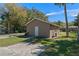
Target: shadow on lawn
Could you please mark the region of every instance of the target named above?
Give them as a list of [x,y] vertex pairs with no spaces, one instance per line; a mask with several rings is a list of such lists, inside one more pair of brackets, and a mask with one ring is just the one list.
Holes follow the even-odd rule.
[[[32,45],[37,44],[37,46],[39,42],[40,44],[43,39],[44,41],[47,40],[48,40],[48,39],[37,37],[31,37],[27,39],[22,42],[28,43],[28,45]],[[34,54],[35,54],[39,56],[44,50],[46,46],[39,44],[39,46],[34,49],[38,50],[31,53]]]
[[25,40],[21,42],[23,42],[33,44],[37,43],[46,38],[36,37],[32,37],[21,35],[20,35],[16,37],[21,38],[25,38]]
[[[30,42],[30,44],[40,43],[44,45],[44,47],[43,45],[44,49],[43,47],[44,51],[40,53],[39,51],[40,54],[37,55],[42,56],[78,56],[79,54],[79,42],[78,42],[75,40],[54,40],[43,38],[34,38],[36,37],[32,38],[26,39],[28,40],[23,42]],[[42,48],[41,47],[41,49],[42,49]]]
[[[29,39],[22,41],[26,43],[27,42],[30,44],[40,43],[44,45],[44,47],[43,45],[44,49],[43,47],[44,51],[40,53],[39,51],[40,54],[37,55],[42,56],[79,56],[79,42],[77,42],[77,41],[70,38],[70,40],[55,40],[54,38],[54,40],[43,38],[38,37],[36,38],[37,37],[33,37],[31,38],[27,38]],[[42,49],[42,48],[41,47],[41,49]]]
[[59,41],[54,41],[49,45],[48,46],[45,50],[45,51],[40,54],[40,56],[78,56],[79,54],[79,42],[78,42],[75,40],[57,40]]
[[19,35],[16,37],[22,38],[26,38],[26,36],[24,35]]
[[45,38],[35,37],[29,37],[28,39],[23,42],[30,42],[32,44],[41,43],[41,41],[45,41],[45,40],[49,41],[49,40]]

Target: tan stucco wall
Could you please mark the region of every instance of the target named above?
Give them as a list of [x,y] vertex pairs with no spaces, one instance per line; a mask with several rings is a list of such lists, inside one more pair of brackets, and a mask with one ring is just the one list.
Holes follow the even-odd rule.
[[29,35],[35,36],[35,26],[38,26],[39,28],[39,36],[48,37],[50,36],[50,31],[49,33],[50,25],[49,24],[42,22],[38,20],[35,20],[33,21],[27,25],[27,32],[29,32]]

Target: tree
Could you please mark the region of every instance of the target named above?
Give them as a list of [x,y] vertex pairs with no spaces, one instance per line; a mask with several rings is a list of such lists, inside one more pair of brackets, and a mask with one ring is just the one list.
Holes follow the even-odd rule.
[[[5,21],[5,25],[7,28],[7,32],[10,33],[10,14],[8,12],[4,11],[3,12],[3,13],[1,17],[3,21],[4,23]],[[5,20],[6,19],[8,20]]]
[[75,26],[74,21],[72,21],[67,24],[70,26]]
[[55,3],[55,5],[63,6],[64,8],[64,13],[66,25],[66,37],[70,37],[69,36],[68,24],[67,13],[67,8],[66,3]]
[[4,13],[3,16],[5,19],[5,23],[9,29],[8,32],[16,32],[16,30],[20,30],[19,31],[23,29],[24,28],[20,28],[26,25],[24,24],[27,22],[26,18],[27,16],[26,9],[16,6],[16,4],[5,4],[6,9],[8,9],[8,12]]
[[48,21],[48,17],[47,16],[46,17],[44,13],[34,8],[33,8],[29,10],[28,8],[28,18],[31,19],[37,18],[45,21]]
[[64,22],[63,22],[59,20],[58,21],[52,22],[52,23],[57,25],[61,27],[62,26],[64,26]]
[[46,21],[48,19],[46,15],[45,17],[45,14],[40,11],[36,9],[32,9],[24,8],[20,6],[17,6],[19,5],[12,3],[14,4],[9,3],[11,4],[5,4],[5,8],[7,9],[7,13],[5,9],[3,12],[4,12],[2,16],[2,19],[4,19],[4,23],[5,25],[8,29],[8,33],[11,32],[9,33],[13,32],[13,33],[17,31],[22,32],[23,32],[27,29],[25,29],[26,27],[26,23],[31,20],[35,18],[40,18],[42,20]]
[[78,35],[77,33],[77,39],[79,42],[79,13],[76,17],[76,19],[75,19],[77,23],[76,24],[78,27],[78,33],[77,31]]
[[74,26],[78,26],[78,19],[75,19],[74,22]]

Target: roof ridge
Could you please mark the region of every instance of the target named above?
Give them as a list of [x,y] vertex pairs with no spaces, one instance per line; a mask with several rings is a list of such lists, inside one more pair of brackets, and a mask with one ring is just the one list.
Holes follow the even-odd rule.
[[42,20],[38,18],[35,18],[26,23],[27,26],[30,22],[31,22],[36,19],[37,20],[47,23],[54,26],[61,27],[55,24],[52,24],[49,22]]

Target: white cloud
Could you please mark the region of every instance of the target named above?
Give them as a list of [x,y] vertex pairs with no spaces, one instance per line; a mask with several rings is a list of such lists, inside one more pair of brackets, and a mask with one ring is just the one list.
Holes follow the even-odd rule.
[[[73,17],[78,15],[79,11],[79,9],[70,9],[72,10],[67,10],[68,16],[72,16]],[[55,12],[47,13],[46,16],[51,16],[55,15],[62,14],[65,12],[63,11],[57,11],[59,12]]]
[[79,9],[72,9],[74,10],[70,10],[66,11],[69,13],[69,16],[73,16],[73,17],[78,15],[79,11]]
[[58,11],[60,12],[55,12],[47,13],[46,16],[56,15],[61,14],[64,12],[62,11]]

